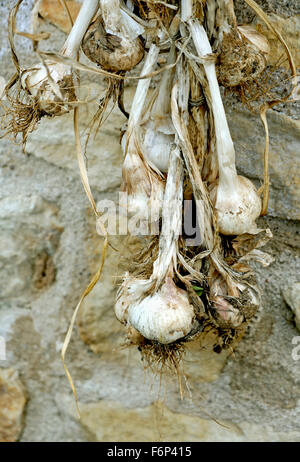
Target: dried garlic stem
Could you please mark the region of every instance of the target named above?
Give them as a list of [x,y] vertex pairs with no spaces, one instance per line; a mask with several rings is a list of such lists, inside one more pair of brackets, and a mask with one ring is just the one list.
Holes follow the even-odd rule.
[[[151,109],[148,111],[151,113],[146,116],[146,121],[143,125],[144,132],[143,145],[147,161],[161,172],[168,172],[169,157],[174,141],[174,129],[171,118],[170,101],[171,88],[174,74],[174,66],[165,70],[159,87],[159,91]],[[175,49],[173,46],[170,51],[167,64],[169,65],[174,63],[175,59]]]
[[[148,78],[143,79],[139,79],[136,90],[132,104],[128,124],[128,135],[129,137],[134,127],[136,127],[140,122],[141,116],[144,109],[144,105],[149,87],[151,81],[151,77]],[[155,66],[156,66],[159,53],[159,47],[154,44],[152,44],[146,57],[141,75],[141,77],[145,76],[153,71]]]
[[85,0],[80,10],[73,27],[63,47],[62,46],[61,54],[73,58],[75,58],[84,36],[92,19],[96,13],[99,7],[99,0]]

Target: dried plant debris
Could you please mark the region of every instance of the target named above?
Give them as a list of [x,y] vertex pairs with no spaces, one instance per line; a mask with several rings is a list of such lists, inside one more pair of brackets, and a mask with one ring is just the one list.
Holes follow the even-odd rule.
[[[76,149],[82,182],[94,212],[98,232],[104,239],[100,268],[83,294],[75,310],[63,347],[62,356],[66,372],[76,397],[74,384],[65,363],[65,356],[77,314],[82,302],[100,278],[106,251],[111,244],[91,191],[84,155],[92,145],[91,133],[97,133],[116,105],[128,119],[126,125],[119,128],[123,159],[121,192],[125,193],[126,201],[119,204],[123,214],[129,218],[128,235],[120,251],[119,288],[115,305],[116,318],[124,325],[128,345],[138,346],[144,366],[159,372],[174,371],[182,385],[184,352],[191,341],[204,344],[208,337],[212,338],[211,348],[218,353],[225,349],[234,350],[260,306],[260,290],[250,261],[260,261],[264,267],[272,263],[272,258],[260,249],[272,236],[270,231],[257,228],[257,218],[267,213],[269,194],[268,150],[269,134],[266,114],[268,109],[293,101],[296,89],[296,70],[292,54],[284,39],[271,23],[267,15],[254,0],[244,1],[264,23],[282,47],[282,57],[272,66],[268,60],[270,49],[267,38],[248,23],[238,24],[233,0],[187,0],[180,2],[173,0],[134,0],[124,3],[117,0],[85,0],[62,49],[56,52],[40,52],[37,43],[48,38],[36,31],[24,35],[33,41],[38,64],[31,69],[21,68],[13,41],[16,34],[15,18],[22,0],[18,0],[9,17],[9,39],[16,72],[7,84],[1,102],[3,112],[1,126],[3,133],[15,140],[20,133],[24,142],[43,116],[55,117],[73,109]],[[258,190],[248,178],[237,174],[235,163],[235,150],[226,118],[220,85],[239,97],[249,110],[259,113],[266,132],[264,159],[264,186]],[[79,106],[87,102],[78,100],[80,85],[79,72],[91,74],[105,84],[105,90],[99,94],[98,107],[88,126],[85,146],[82,150],[79,126]],[[124,86],[127,80],[137,86],[129,114],[123,104]],[[81,50],[92,63],[86,64],[80,60]],[[68,13],[68,2],[62,1],[64,8]]]

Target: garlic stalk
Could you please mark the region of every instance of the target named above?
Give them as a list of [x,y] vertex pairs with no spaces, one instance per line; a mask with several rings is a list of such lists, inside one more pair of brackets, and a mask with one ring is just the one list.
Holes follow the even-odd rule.
[[[76,100],[71,67],[61,63],[52,62],[51,60],[46,60],[45,63],[39,63],[34,68],[26,70],[21,73],[21,84],[24,90],[28,91],[31,95],[37,99],[40,110],[49,115],[58,115],[69,110],[69,103]],[[80,46],[85,33],[89,25],[99,6],[99,0],[85,0],[82,6],[71,31],[66,41],[61,50],[61,54],[67,57],[75,58]]]
[[[140,125],[145,102],[151,78],[148,78],[139,80],[134,98],[132,104],[127,130],[123,136],[122,143],[123,150],[125,157],[122,170],[122,176],[123,180],[121,190],[128,193],[127,202],[127,206],[128,214],[142,221],[150,222],[159,220],[164,191],[164,182],[159,172],[155,172],[149,165],[144,157],[142,141],[141,137],[142,131]],[[157,62],[159,52],[159,48],[153,44],[150,48],[144,64],[141,76],[151,73]]]
[[84,52],[90,60],[96,63],[104,69],[114,72],[131,70],[134,67],[142,60],[144,53],[143,46],[139,36],[146,30],[124,11],[120,9],[119,0],[100,0],[101,14],[89,28],[84,38],[82,46]]
[[[211,96],[211,101],[214,118],[219,174],[218,185],[214,187],[211,196],[215,206],[219,230],[222,234],[231,235],[237,235],[245,233],[254,233],[258,232],[255,220],[259,217],[261,210],[261,201],[254,186],[251,181],[244,177],[237,175],[235,164],[235,152],[228,125],[224,108],[216,75],[215,64],[212,62],[203,63],[209,85]],[[196,21],[190,20],[189,25],[194,43],[198,54],[200,57],[213,53],[204,28]]]
[[162,228],[160,236],[158,257],[153,265],[153,271],[150,279],[138,279],[127,274],[119,291],[115,308],[116,315],[120,321],[134,327],[139,333],[149,340],[155,341],[164,344],[172,343],[188,335],[194,329],[195,317],[194,310],[188,299],[186,292],[176,286],[173,280],[173,270],[177,267],[176,254],[178,236],[181,230],[183,189],[182,181],[183,169],[179,149],[175,149],[171,152],[169,170],[165,192],[162,222]]
[[[146,121],[143,125],[144,132],[143,143],[143,147],[145,152],[145,156],[150,165],[153,165],[162,172],[168,172],[169,158],[172,147],[172,143],[174,143],[174,129],[171,118],[171,105],[170,101],[171,89],[174,73],[174,67],[165,70],[159,87],[158,95],[154,102]],[[173,46],[169,54],[167,65],[173,64],[175,59],[175,50]]]
[[71,31],[61,51],[64,56],[75,58],[78,50],[81,44],[83,38],[88,28],[90,23],[97,11],[99,7],[99,0],[85,0],[81,8]]

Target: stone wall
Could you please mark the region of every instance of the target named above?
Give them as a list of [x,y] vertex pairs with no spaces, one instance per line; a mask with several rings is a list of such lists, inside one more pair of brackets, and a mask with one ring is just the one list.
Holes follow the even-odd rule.
[[[0,338],[6,339],[6,360],[0,360],[0,441],[300,441],[300,354],[292,355],[297,330],[293,313],[285,302],[285,298],[296,314],[300,311],[299,282],[299,180],[300,116],[299,105],[293,104],[269,112],[268,117],[271,137],[270,156],[271,185],[269,215],[261,220],[261,225],[272,230],[275,238],[265,247],[274,260],[268,268],[256,267],[263,293],[262,307],[243,340],[232,355],[226,352],[217,354],[192,344],[185,358],[186,384],[182,401],[176,379],[167,376],[159,384],[159,378],[144,370],[138,350],[121,348],[125,333],[112,312],[120,254],[110,248],[101,280],[85,301],[72,337],[66,360],[76,384],[82,417],[78,422],[73,398],[60,358],[60,350],[74,307],[98,265],[102,242],[95,232],[94,220],[81,184],[77,165],[71,114],[58,118],[42,120],[37,130],[29,137],[26,154],[17,146],[6,139],[0,140],[1,179],[0,184]],[[120,183],[122,158],[119,145],[119,128],[126,118],[115,109],[88,151],[88,166],[92,189],[97,200],[116,198]],[[264,132],[258,116],[250,113],[233,96],[225,95],[226,109],[237,152],[238,170],[261,185]],[[260,0],[275,25],[285,34],[299,64],[300,9],[298,1]],[[7,40],[7,19],[9,8],[14,1],[0,1],[1,75],[7,79],[13,71]],[[19,37],[17,43],[23,66],[34,61],[29,40]],[[57,49],[63,42],[65,34],[52,25],[44,22],[41,27],[51,33],[50,48]],[[24,0],[19,16],[18,28],[28,31],[31,0]],[[96,95],[104,87],[99,79],[83,76],[82,80]],[[241,0],[235,2],[240,21],[251,19],[251,13]],[[81,108],[82,131],[95,108],[94,103]],[[133,93],[133,88],[126,87],[127,108]],[[121,243],[116,239],[115,246],[120,247]]]

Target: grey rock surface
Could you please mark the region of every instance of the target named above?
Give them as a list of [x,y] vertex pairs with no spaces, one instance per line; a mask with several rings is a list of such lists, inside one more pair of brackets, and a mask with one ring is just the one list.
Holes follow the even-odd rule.
[[283,290],[283,295],[286,302],[291,309],[295,316],[295,323],[299,331],[300,331],[300,282],[296,282],[296,283],[286,286],[288,287]]

